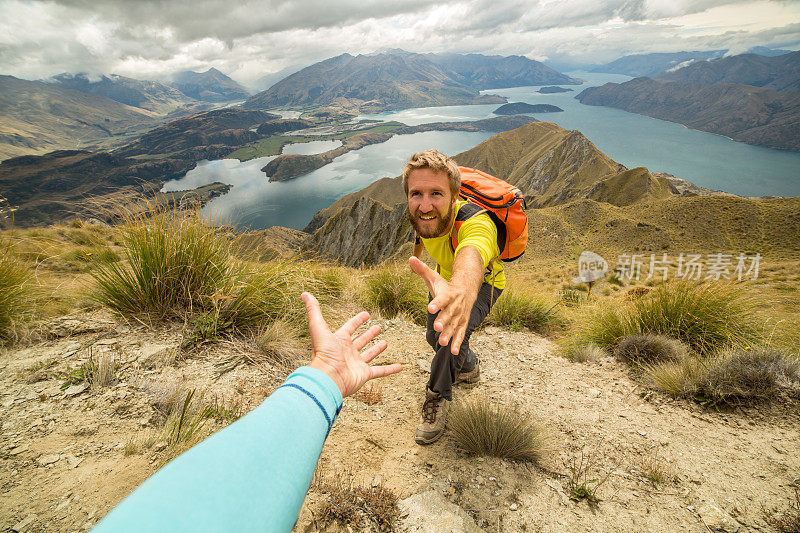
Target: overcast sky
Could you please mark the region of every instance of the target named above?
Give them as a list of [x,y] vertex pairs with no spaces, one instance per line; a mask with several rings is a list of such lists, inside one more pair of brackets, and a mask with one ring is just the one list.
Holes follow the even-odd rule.
[[0,73],[33,80],[62,72],[115,73],[143,79],[160,77],[179,70],[204,70],[213,66],[245,84],[255,86],[262,77],[289,69],[293,70],[341,53],[369,53],[395,47],[415,52],[472,52],[508,55],[516,54],[551,63],[599,63],[636,53],[723,49],[740,52],[756,45],[794,49],[800,48],[800,0],[471,0],[434,2],[419,0],[212,0],[208,1],[132,0],[58,0],[54,1],[0,0]]

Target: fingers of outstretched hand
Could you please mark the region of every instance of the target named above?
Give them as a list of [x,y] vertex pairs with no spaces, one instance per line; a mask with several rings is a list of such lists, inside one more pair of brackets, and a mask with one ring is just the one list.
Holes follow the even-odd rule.
[[370,371],[369,375],[368,380],[379,378],[391,375],[399,372],[403,370],[402,364],[394,363],[396,364],[375,366],[369,367]]
[[309,329],[313,340],[321,334],[330,331],[322,315],[319,302],[313,295],[305,291],[301,296],[305,304],[307,314],[309,323]]
[[366,331],[356,338],[353,342],[354,347],[358,350],[362,349],[378,335],[381,331],[381,327],[378,325],[373,325]]
[[337,330],[337,336],[351,338],[357,329],[367,321],[370,317],[369,313],[364,310],[351,318]]
[[375,357],[381,353],[386,349],[388,345],[385,340],[381,340],[374,345],[360,353],[360,359],[366,363],[370,363]]
[[413,272],[423,278],[428,287],[429,291],[433,294],[436,281],[443,278],[435,271],[429,268],[426,264],[416,257],[412,256],[409,260],[409,266]]

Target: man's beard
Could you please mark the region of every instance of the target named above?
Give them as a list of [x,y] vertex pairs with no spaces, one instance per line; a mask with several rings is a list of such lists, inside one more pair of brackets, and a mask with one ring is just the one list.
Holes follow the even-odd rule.
[[453,217],[454,211],[452,203],[444,216],[435,209],[433,211],[436,215],[436,224],[432,226],[428,223],[427,224],[419,219],[419,213],[414,214],[409,211],[408,218],[416,232],[420,237],[428,239],[441,236],[449,230]]

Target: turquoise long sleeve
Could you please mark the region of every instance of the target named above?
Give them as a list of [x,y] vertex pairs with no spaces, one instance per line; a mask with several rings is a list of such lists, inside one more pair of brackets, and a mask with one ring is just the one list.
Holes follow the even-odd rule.
[[343,401],[340,391],[331,379],[321,371],[308,367],[302,367],[287,378],[286,382],[253,411],[170,462],[147,480],[116,507],[96,526],[95,531],[256,531],[289,532],[295,524],[330,427],[337,417]]

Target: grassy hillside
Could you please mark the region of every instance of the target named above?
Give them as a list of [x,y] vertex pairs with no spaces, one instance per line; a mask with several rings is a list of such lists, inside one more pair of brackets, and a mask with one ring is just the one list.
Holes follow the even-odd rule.
[[34,82],[7,76],[0,76],[0,160],[19,155],[41,153],[63,148],[77,148],[103,143],[120,143],[160,123],[155,113],[142,109],[128,106],[104,97],[40,82]]

